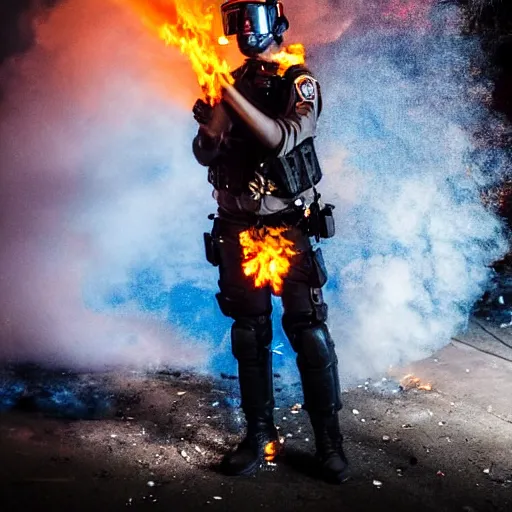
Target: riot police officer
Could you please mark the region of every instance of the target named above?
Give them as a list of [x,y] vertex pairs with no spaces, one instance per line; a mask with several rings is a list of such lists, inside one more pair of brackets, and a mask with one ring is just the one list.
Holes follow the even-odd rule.
[[328,311],[321,292],[327,278],[320,248],[314,248],[310,239],[333,236],[332,206],[321,203],[316,187],[322,175],[314,145],[317,120],[322,110],[321,92],[316,78],[302,65],[292,66],[283,73],[272,57],[288,27],[282,4],[274,0],[228,0],[221,6],[225,36],[236,36],[239,51],[248,59],[233,73],[234,85],[224,84],[222,101],[212,108],[199,99],[194,106],[194,116],[201,126],[193,142],[194,154],[199,163],[208,167],[208,175],[218,207],[211,234],[205,234],[207,259],[219,269],[219,292],[216,296],[222,313],[234,319],[231,332],[232,352],[238,363],[241,405],[247,421],[246,436],[233,453],[225,457],[222,465],[228,474],[245,475],[254,473],[263,462],[265,446],[279,437],[273,419],[274,404],[272,362],[271,288],[259,287],[242,271],[242,252],[238,235],[251,227],[286,227],[285,236],[294,243],[296,254],[283,284],[281,296],[284,310],[282,324],[295,352],[304,395],[304,408],[309,414],[315,436],[317,456],[324,476],[329,481],[340,482],[346,479],[348,465],[343,450],[338,415],[341,405],[336,353],[326,322]]

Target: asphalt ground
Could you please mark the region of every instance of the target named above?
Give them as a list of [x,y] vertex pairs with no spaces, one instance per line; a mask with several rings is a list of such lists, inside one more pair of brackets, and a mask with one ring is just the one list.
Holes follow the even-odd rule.
[[[284,455],[252,477],[235,478],[222,475],[217,468],[222,456],[237,443],[243,421],[222,381],[179,372],[149,374],[121,371],[99,374],[83,374],[73,377],[73,388],[92,390],[97,403],[83,415],[58,414],[59,408],[45,408],[32,396],[24,396],[0,415],[0,512],[36,511],[196,510],[200,509],[300,511],[304,510],[371,511],[448,511],[475,512],[512,510],[512,362],[512,341],[508,329],[499,329],[479,320],[462,336],[431,357],[405,368],[397,368],[383,379],[368,381],[343,393],[344,405],[340,417],[352,470],[352,480],[340,486],[325,483],[317,478],[314,457],[314,442],[306,413],[290,401],[274,411],[284,441]],[[31,379],[39,379],[39,399],[55,376],[32,368]],[[402,379],[409,373],[421,380]],[[417,389],[429,383],[431,390]]]

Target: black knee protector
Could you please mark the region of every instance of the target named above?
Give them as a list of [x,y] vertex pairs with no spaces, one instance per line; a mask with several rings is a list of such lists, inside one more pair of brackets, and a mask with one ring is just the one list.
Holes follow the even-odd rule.
[[261,359],[263,353],[270,350],[270,346],[272,341],[272,326],[271,319],[266,316],[259,316],[257,317],[245,317],[237,318],[232,326],[231,332],[232,350],[233,356],[239,361],[255,362]]
[[304,407],[311,414],[330,414],[341,409],[341,393],[338,374],[337,359],[333,342],[328,329],[324,322],[313,324],[306,318],[301,321],[297,321],[293,323],[287,322],[283,319],[284,328],[294,350],[297,354],[297,363],[302,382],[304,397]]
[[236,319],[231,332],[233,356],[237,359],[241,397],[241,405],[248,421],[258,421],[271,422],[274,405],[271,344],[272,338],[272,327],[271,320],[267,315],[257,317],[244,317]]

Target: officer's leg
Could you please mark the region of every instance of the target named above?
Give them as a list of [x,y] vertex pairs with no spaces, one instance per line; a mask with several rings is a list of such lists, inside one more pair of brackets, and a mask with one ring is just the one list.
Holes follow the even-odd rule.
[[310,249],[297,257],[283,288],[283,305],[284,309],[283,326],[293,348],[297,354],[297,361],[302,383],[304,398],[304,406],[310,417],[315,435],[317,453],[325,476],[329,481],[340,482],[346,479],[348,466],[342,447],[342,438],[339,426],[338,412],[342,407],[336,354],[333,341],[326,324],[327,316],[327,306],[324,302],[321,288],[325,283],[327,278],[320,254],[316,254]]
[[227,456],[224,461],[224,469],[231,474],[249,474],[255,471],[264,459],[264,448],[268,442],[277,440],[277,433],[273,421],[274,398],[273,393],[271,344],[272,340],[271,307],[271,297],[269,288],[255,288],[251,280],[245,276],[242,269],[241,250],[238,240],[238,235],[242,228],[222,222],[218,235],[220,277],[219,282],[220,292],[216,296],[222,313],[234,319],[231,331],[232,351],[238,363],[239,380],[241,397],[241,406],[247,421],[247,435],[235,452]]

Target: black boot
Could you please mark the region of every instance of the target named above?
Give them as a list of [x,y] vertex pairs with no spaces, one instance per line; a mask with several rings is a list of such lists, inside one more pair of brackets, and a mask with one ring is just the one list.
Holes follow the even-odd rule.
[[278,434],[273,419],[274,399],[273,395],[272,354],[270,347],[272,336],[272,328],[270,317],[266,315],[258,317],[245,317],[237,318],[232,328],[232,345],[233,353],[238,362],[238,368],[241,397],[241,405],[247,421],[247,432],[245,437],[233,453],[227,455],[222,462],[222,470],[229,475],[249,475],[253,473],[264,463],[266,458],[271,459],[272,453],[265,453],[266,448],[269,452],[279,450]]
[[340,432],[339,422],[337,414],[327,416],[311,417],[311,421],[315,435],[316,447],[316,455],[321,466],[322,475],[327,482],[338,484],[346,481],[349,477],[349,469],[347,460],[342,447],[343,438]]
[[279,454],[280,445],[277,430],[272,422],[258,421],[248,423],[247,432],[246,436],[233,453],[228,454],[224,459],[222,463],[223,471],[229,475],[242,475],[247,476],[254,473],[267,461],[274,460]]
[[317,457],[320,462],[323,477],[328,481],[334,483],[340,483],[348,479],[348,463],[342,448],[342,440],[337,413],[342,407],[336,355],[333,342],[327,327],[324,322],[320,322],[308,317],[288,316],[283,319],[283,325],[294,349],[297,353],[297,362],[301,377],[304,396],[304,407],[309,413],[316,440]]

